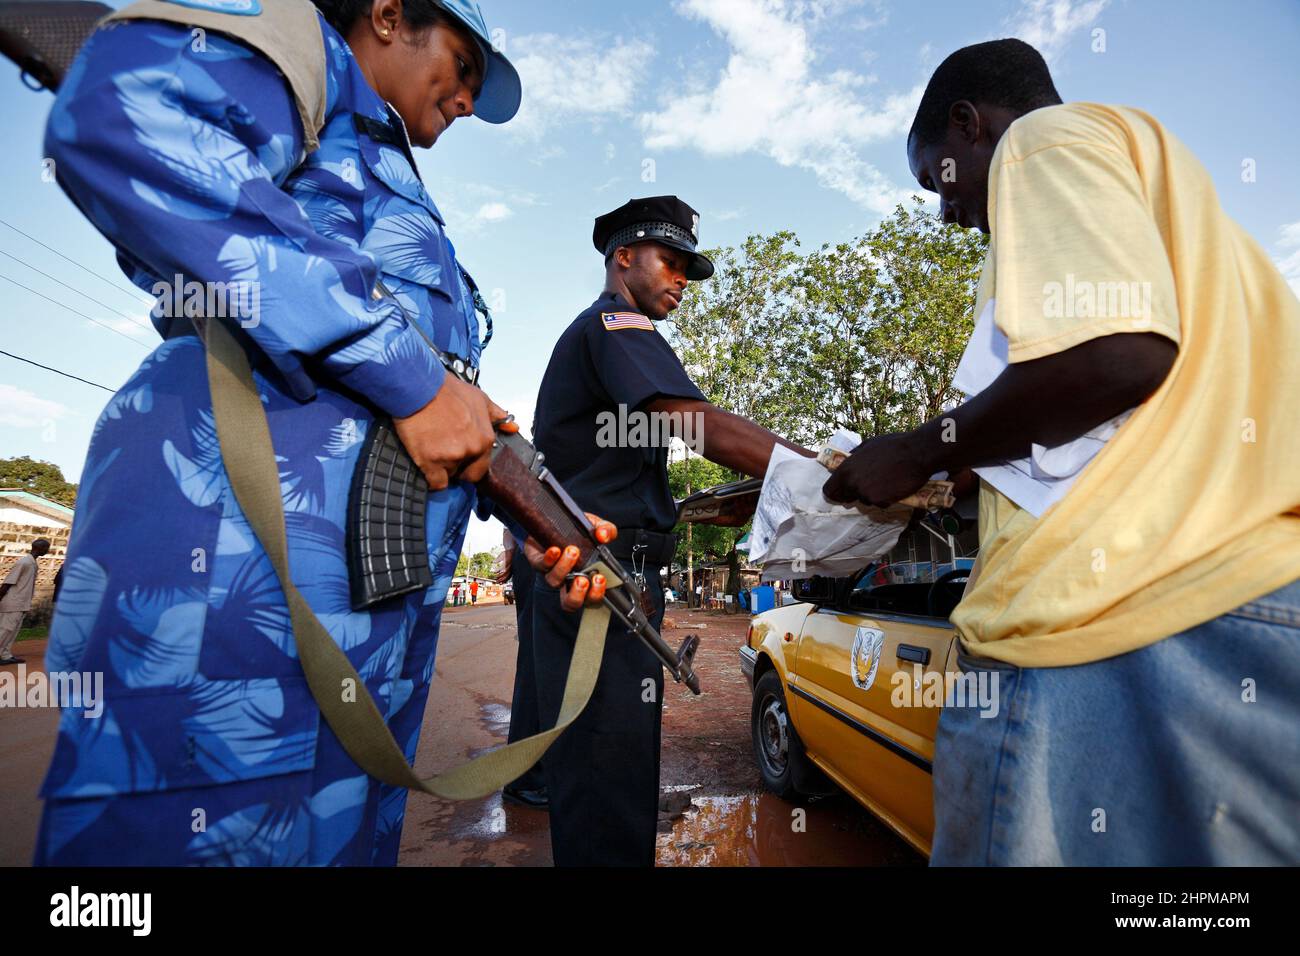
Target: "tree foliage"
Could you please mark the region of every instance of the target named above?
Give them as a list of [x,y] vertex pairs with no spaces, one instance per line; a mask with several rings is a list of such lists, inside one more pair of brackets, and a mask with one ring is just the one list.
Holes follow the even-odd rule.
[[42,496],[71,508],[75,508],[78,486],[65,480],[61,470],[58,465],[24,456],[14,458],[0,459],[0,488],[19,488]]
[[[725,467],[692,454],[688,459],[671,463],[669,467],[669,484],[674,498],[679,501],[687,496],[687,488],[694,492],[737,480],[741,477]],[[697,524],[690,527],[690,549],[693,553],[693,561],[696,565],[702,560],[716,560],[724,558],[734,549],[734,544],[747,532],[747,528],[730,528]],[[675,563],[685,567],[688,547],[687,526],[683,524],[675,528],[678,538]]]
[[462,553],[459,557],[455,573],[456,578],[468,576],[484,578],[495,578],[494,566],[497,556],[501,551],[502,547],[497,547],[490,551],[478,552],[472,555]]
[[476,577],[493,577],[493,568],[496,558],[496,554],[502,549],[498,548],[494,551],[487,551],[475,553],[468,561],[469,574]]
[[779,232],[771,236],[751,236],[740,251],[728,248],[708,252],[717,267],[713,279],[689,286],[680,308],[670,316],[670,337],[689,374],[706,397],[715,404],[785,435],[798,435],[803,423],[795,411],[795,383],[785,376],[773,375],[775,347],[796,339],[799,317],[794,292],[802,262],[796,236],[790,232]]
[[837,427],[847,427],[867,437],[913,428],[956,404],[951,380],[973,326],[973,303],[986,243],[983,236],[946,225],[917,198],[910,208],[903,206],[860,238],[801,254],[797,238],[790,232],[748,238],[741,250],[725,249],[714,253],[718,269],[713,281],[692,285],[672,322],[672,339],[686,367],[709,400],[804,445],[818,445]]

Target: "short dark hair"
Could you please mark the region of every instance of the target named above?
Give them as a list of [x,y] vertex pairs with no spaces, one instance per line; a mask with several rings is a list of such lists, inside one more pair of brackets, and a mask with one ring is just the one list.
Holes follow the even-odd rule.
[[32,543],[32,550],[41,550],[42,554],[48,553],[52,546],[50,540],[43,538],[37,538]]
[[962,100],[1008,108],[1022,115],[1035,109],[1061,103],[1062,99],[1056,89],[1046,62],[1038,51],[1024,41],[1010,38],[979,43],[962,48],[949,55],[934,72],[927,86],[908,136],[909,142],[915,136],[921,145],[930,145],[944,137],[952,104]]
[[[345,37],[358,18],[369,15],[373,5],[373,0],[313,0],[314,4],[332,27]],[[433,26],[445,20],[445,15],[434,0],[403,0],[403,19],[417,30]]]

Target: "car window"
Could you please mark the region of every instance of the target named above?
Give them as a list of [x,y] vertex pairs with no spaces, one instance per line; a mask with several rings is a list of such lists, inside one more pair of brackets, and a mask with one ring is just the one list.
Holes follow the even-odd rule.
[[847,610],[861,612],[878,612],[929,617],[946,617],[960,600],[966,582],[959,578],[943,586],[940,594],[932,594],[934,582],[955,570],[969,569],[970,559],[959,559],[955,569],[953,563],[912,562],[872,565],[858,575],[846,592]]

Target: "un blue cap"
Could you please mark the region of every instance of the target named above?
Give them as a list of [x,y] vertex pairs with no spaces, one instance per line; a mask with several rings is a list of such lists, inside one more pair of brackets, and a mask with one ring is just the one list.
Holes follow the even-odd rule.
[[474,103],[474,114],[488,123],[504,124],[518,113],[522,95],[520,78],[515,68],[503,54],[494,47],[481,7],[472,0],[435,0],[439,6],[469,30],[476,40],[484,57],[485,73],[481,91]]

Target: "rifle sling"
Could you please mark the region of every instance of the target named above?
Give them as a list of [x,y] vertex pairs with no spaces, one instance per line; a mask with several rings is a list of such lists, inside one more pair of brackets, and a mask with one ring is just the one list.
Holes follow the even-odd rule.
[[[385,783],[453,800],[482,799],[524,774],[586,707],[598,678],[610,613],[607,607],[584,608],[557,722],[551,729],[497,749],[442,774],[422,779],[412,769],[359,675],[297,589],[290,576],[286,530],[278,468],[267,419],[246,354],[233,335],[218,319],[206,321],[207,363],[216,428],[225,469],[236,500],[271,561],[286,598],[298,655],[310,690],[325,719],[348,754],[369,775]],[[598,561],[583,573],[604,573],[611,588],[623,583],[610,569]]]

